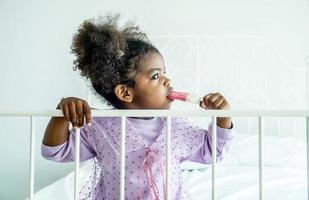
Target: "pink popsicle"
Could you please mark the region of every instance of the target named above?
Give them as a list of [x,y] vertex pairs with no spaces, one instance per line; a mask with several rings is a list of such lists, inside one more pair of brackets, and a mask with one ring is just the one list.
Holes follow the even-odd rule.
[[193,103],[200,104],[201,100],[202,99],[198,96],[193,94],[183,92],[173,91],[172,92],[171,91],[167,97],[172,100],[177,100]]

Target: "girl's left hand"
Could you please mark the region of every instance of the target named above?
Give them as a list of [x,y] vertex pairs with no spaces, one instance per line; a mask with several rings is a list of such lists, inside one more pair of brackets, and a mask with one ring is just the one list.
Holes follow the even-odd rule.
[[[200,106],[206,109],[212,109],[217,110],[215,109],[224,110],[229,110],[230,108],[230,106],[226,99],[219,93],[211,93],[209,94],[204,96],[203,99],[203,101]],[[232,126],[231,118],[229,117],[217,117],[217,126],[221,127],[222,128],[231,128]]]

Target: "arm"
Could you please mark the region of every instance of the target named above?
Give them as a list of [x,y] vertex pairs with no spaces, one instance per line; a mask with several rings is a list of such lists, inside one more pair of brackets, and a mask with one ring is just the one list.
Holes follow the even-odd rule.
[[45,131],[44,137],[42,142],[44,145],[51,146],[56,146],[64,143],[68,140],[69,134],[68,135],[69,129],[69,122],[63,117],[52,117]]
[[[48,146],[42,143],[41,147],[41,151],[42,155],[45,159],[50,160],[57,162],[70,162],[75,160],[75,132],[73,129],[69,130],[68,131],[68,139],[62,144],[55,146]],[[92,158],[96,156],[96,152],[89,132],[92,131],[85,126],[84,127],[80,129],[80,161],[84,161]]]
[[[201,145],[185,158],[181,160],[183,161],[188,160],[192,161],[197,162],[208,164],[212,163],[212,127],[210,124],[208,130],[202,129],[200,129],[195,133],[203,135],[204,140]],[[216,162],[222,161],[225,156],[227,155],[230,150],[232,143],[233,139],[235,135],[233,124],[231,129],[225,129],[218,126],[215,128],[217,128],[217,132],[216,153],[217,153]]]
[[[71,122],[74,127],[82,127],[84,124],[84,117],[86,117],[86,121],[89,127],[90,125],[91,115],[89,106],[87,102],[83,100],[74,97],[70,97],[64,99],[58,104],[57,109],[62,109],[64,117],[52,117],[45,131],[45,134],[42,143],[42,155],[47,159],[62,162],[74,160],[74,147],[75,135],[73,130],[69,130],[69,122]],[[81,137],[81,159],[87,159],[95,155],[94,151],[88,141],[89,139],[86,130],[87,127],[85,127],[80,131]]]
[[[217,149],[217,161],[221,161],[226,154],[229,150],[231,145],[231,141],[234,136],[234,131],[232,122],[230,117],[217,117],[217,143],[216,141]],[[193,129],[191,133],[196,133],[200,134],[204,138],[200,138],[204,141],[200,146],[200,147],[193,151],[192,154],[185,158],[184,160],[188,160],[200,162],[205,163],[212,163],[212,139],[211,137],[212,133],[212,128],[210,124],[208,130],[198,129]],[[201,103],[201,107],[205,109],[219,109],[226,110],[230,109],[229,103],[226,100],[220,93],[211,93],[203,97],[203,101]]]
[[[229,110],[230,108],[230,106],[224,96],[223,96],[219,93],[211,93],[209,94],[204,96],[200,106],[205,109],[207,110],[210,109]],[[232,127],[231,117],[217,117],[217,125],[222,128],[226,128],[227,129]]]
[[86,121],[90,126],[91,115],[91,111],[89,106],[87,102],[81,99],[73,97],[69,97],[64,99],[58,104],[57,109],[61,109],[65,117],[52,117],[45,131],[43,140],[43,144],[50,146],[56,146],[62,144],[68,140],[68,136],[69,122],[71,122],[74,127],[82,127],[84,123],[84,117],[86,117]]

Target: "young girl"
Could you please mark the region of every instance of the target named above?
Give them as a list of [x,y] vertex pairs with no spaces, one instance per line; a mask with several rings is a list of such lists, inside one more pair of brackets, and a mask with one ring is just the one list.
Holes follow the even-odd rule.
[[[172,102],[167,96],[173,89],[169,79],[165,73],[165,67],[163,58],[159,51],[148,40],[145,34],[140,31],[138,26],[129,25],[120,29],[117,24],[118,16],[113,17],[109,16],[100,21],[88,20],[84,21],[73,38],[72,51],[77,58],[74,62],[76,68],[81,71],[82,76],[89,78],[96,93],[103,97],[107,103],[117,109],[169,109]],[[120,135],[121,119],[117,117],[99,117],[91,118],[91,110],[87,102],[81,99],[73,97],[63,98],[56,108],[63,111],[64,117],[52,117],[46,129],[42,147],[42,155],[47,159],[59,162],[68,162],[74,160],[74,142],[75,134],[73,130],[69,130],[69,121],[75,127],[81,127],[80,161],[84,161],[95,158],[96,166],[92,175],[86,182],[80,193],[82,199],[119,200],[120,170]],[[164,173],[165,165],[165,137],[167,125],[165,117],[146,117],[142,118],[128,117],[126,121],[126,136],[125,193],[126,199],[165,199],[165,177]],[[207,164],[211,163],[211,124],[207,130],[194,126],[186,118],[172,118],[171,125],[171,187],[171,199],[190,199],[190,195],[184,190],[179,164],[186,160],[194,161]],[[221,160],[227,152],[234,136],[231,119],[227,117],[217,118],[217,161]],[[206,109],[229,109],[229,105],[225,98],[219,93],[212,93],[204,96],[201,106]]]

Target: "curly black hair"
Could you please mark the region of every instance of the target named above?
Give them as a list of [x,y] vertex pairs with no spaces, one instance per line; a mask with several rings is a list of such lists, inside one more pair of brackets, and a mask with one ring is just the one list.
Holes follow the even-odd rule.
[[122,28],[118,27],[118,23],[120,16],[119,14],[116,15],[108,15],[104,17],[100,16],[97,21],[93,19],[86,20],[81,24],[73,38],[71,49],[76,58],[73,63],[74,65],[73,69],[75,70],[80,69],[82,77],[89,78],[95,92],[104,98],[105,103],[119,109],[124,108],[121,102],[116,96],[114,92],[115,85],[124,84],[130,87],[134,87],[135,82],[134,79],[138,72],[141,59],[144,56],[149,53],[160,53],[150,42],[145,33],[141,32],[139,26],[136,26],[132,23],[128,23]]

